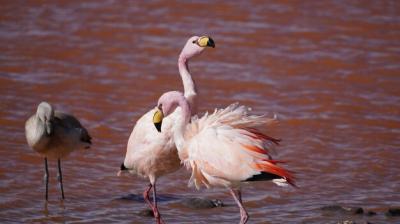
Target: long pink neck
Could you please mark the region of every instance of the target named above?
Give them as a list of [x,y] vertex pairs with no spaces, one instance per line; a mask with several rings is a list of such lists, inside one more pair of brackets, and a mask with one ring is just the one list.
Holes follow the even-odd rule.
[[184,143],[184,135],[186,128],[190,121],[192,112],[189,104],[187,99],[182,97],[181,96],[178,100],[177,98],[178,105],[181,109],[181,115],[176,121],[174,128],[174,140],[179,153],[182,149],[183,151]]
[[189,57],[188,57],[182,52],[179,57],[178,61],[178,65],[180,76],[181,76],[184,88],[184,95],[188,101],[191,108],[192,113],[195,114],[197,111],[197,107],[196,98],[197,92],[196,88],[195,83],[190,74],[188,66],[189,61]]

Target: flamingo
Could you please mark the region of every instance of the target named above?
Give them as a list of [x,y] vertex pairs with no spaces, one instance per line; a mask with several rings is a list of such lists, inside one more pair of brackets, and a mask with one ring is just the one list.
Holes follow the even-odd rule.
[[[257,128],[261,125],[269,125],[277,121],[263,116],[248,115],[250,109],[238,104],[233,104],[223,109],[216,110],[213,114],[206,114],[201,118],[191,118],[191,107],[187,100],[181,92],[173,91],[164,94],[160,97],[153,116],[153,122],[156,128],[160,132],[168,131],[167,128],[172,128],[173,138],[181,160],[192,172],[188,185],[193,185],[198,189],[202,185],[208,187],[224,187],[228,188],[239,208],[241,217],[240,224],[246,223],[249,217],[242,203],[240,187],[243,182],[272,180],[276,184],[283,186],[291,185],[295,186],[293,175],[287,170],[278,165],[279,161],[272,159],[268,152],[270,144],[278,144],[280,140],[268,136],[260,132]],[[163,128],[163,119],[168,117],[177,108],[181,108],[180,117],[174,116],[175,124]]]
[[[158,133],[151,124],[152,118],[155,111],[154,108],[142,116],[136,123],[128,140],[126,156],[124,161],[120,167],[119,175],[124,171],[149,179],[150,182],[147,188],[143,193],[144,199],[153,211],[157,223],[162,223],[161,216],[158,210],[156,196],[156,182],[158,177],[174,172],[180,168],[180,161],[172,138],[172,134],[169,127],[173,125],[175,118],[180,116],[180,111],[172,112],[171,116],[167,119],[163,133]],[[184,95],[191,107],[196,108],[196,97],[197,93],[194,82],[189,72],[188,63],[190,58],[200,54],[208,47],[214,48],[215,44],[212,38],[207,36],[193,36],[187,40],[179,56],[178,63],[179,72],[183,82],[184,90]],[[153,204],[149,198],[149,192],[153,187]]]
[[27,120],[25,124],[25,133],[28,144],[32,149],[44,157],[45,169],[44,179],[46,187],[45,198],[47,202],[48,198],[48,186],[49,180],[48,163],[47,158],[53,158],[58,160],[58,179],[61,191],[62,199],[65,199],[62,178],[61,163],[61,159],[65,157],[73,151],[83,148],[90,148],[91,142],[91,138],[88,132],[74,116],[55,110],[48,102],[42,102],[38,105],[36,113]]

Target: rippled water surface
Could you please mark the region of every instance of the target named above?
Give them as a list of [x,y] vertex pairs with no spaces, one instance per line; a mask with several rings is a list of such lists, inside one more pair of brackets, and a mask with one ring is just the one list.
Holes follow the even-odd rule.
[[[190,67],[200,93],[200,112],[224,106],[236,101],[251,106],[256,113],[276,113],[282,123],[268,134],[284,139],[277,151],[275,157],[289,161],[288,167],[296,171],[299,189],[283,189],[264,182],[246,185],[243,190],[245,204],[251,216],[250,223],[334,223],[347,219],[377,223],[400,223],[400,218],[384,216],[384,210],[391,206],[400,206],[400,5],[398,1],[197,1],[68,1],[10,1],[1,2],[0,16],[0,222],[6,222],[153,223],[153,219],[139,216],[138,212],[148,207],[139,200],[121,200],[129,194],[141,195],[148,182],[137,177],[117,177],[116,173],[125,154],[127,140],[136,119],[155,105],[158,98],[164,91],[182,89],[177,67],[177,57],[187,38],[193,35],[210,34],[218,45],[192,61]],[[44,204],[43,160],[28,148],[24,134],[24,122],[35,110],[36,105],[42,100],[51,101],[57,108],[75,114],[89,130],[95,142],[91,150],[76,152],[63,162],[65,192],[67,199],[62,203],[56,180],[56,161],[50,161],[50,203]],[[223,189],[195,191],[186,187],[189,174],[183,169],[159,180],[160,209],[167,223],[235,223],[239,221],[239,212],[230,195]],[[185,198],[198,196],[221,199],[228,206],[214,209],[196,210],[186,208],[178,201]],[[335,204],[358,206],[378,212],[375,216],[353,215],[321,211],[321,207]]]

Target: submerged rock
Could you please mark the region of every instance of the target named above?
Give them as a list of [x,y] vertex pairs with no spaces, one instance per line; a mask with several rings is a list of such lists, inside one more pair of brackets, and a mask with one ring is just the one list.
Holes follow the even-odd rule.
[[125,200],[129,201],[144,202],[142,195],[136,194],[129,194],[121,196],[117,198],[115,199],[117,200]]
[[154,217],[154,214],[152,210],[150,209],[144,209],[142,210],[137,213],[139,216],[148,217]]
[[355,224],[357,223],[351,220],[346,220],[344,221],[339,222],[336,224]]
[[321,207],[321,210],[326,211],[345,211],[343,207],[339,205],[327,205],[329,206],[325,206]]
[[363,214],[364,212],[363,208],[359,207],[349,207],[338,205],[329,205],[327,206],[320,207],[322,208],[320,209],[324,211],[339,212],[355,214]]
[[344,208],[348,210],[347,211],[352,213],[353,214],[363,214],[364,212],[363,208],[359,207],[346,207]]
[[196,209],[203,209],[219,207],[223,207],[224,205],[222,201],[218,199],[213,199],[213,200],[205,198],[186,198],[188,199],[184,199],[181,201],[183,205],[189,208]]
[[[142,194],[131,194],[133,193],[125,195],[119,197],[113,200],[135,201],[136,202],[144,202],[144,199]],[[157,201],[159,202],[163,202],[174,201],[179,200],[179,198],[174,196],[168,195],[157,195]],[[151,200],[153,200],[151,195],[149,198]]]
[[336,224],[373,224],[371,223],[367,221],[366,221],[359,223],[354,222],[356,221],[350,220],[343,220],[345,221],[341,221]]
[[367,212],[366,215],[371,216],[373,216],[377,214],[376,212],[370,210],[370,211]]
[[387,212],[385,214],[388,216],[400,216],[400,208],[389,208]]

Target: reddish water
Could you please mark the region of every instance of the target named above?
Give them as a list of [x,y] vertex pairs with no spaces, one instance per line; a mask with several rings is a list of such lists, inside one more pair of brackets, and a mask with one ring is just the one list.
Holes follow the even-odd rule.
[[[139,201],[117,199],[131,193],[140,195],[148,183],[136,177],[117,177],[116,173],[123,159],[127,140],[135,120],[155,105],[157,99],[164,91],[182,89],[177,69],[177,56],[187,38],[193,35],[211,34],[218,47],[209,50],[191,62],[191,70],[200,90],[200,110],[204,111],[225,106],[235,101],[251,106],[258,113],[277,113],[282,124],[270,134],[284,139],[282,146],[278,148],[276,157],[290,161],[289,166],[297,172],[299,189],[283,189],[268,183],[257,183],[244,186],[244,200],[251,216],[250,223],[335,223],[344,219],[365,220],[375,223],[399,223],[400,219],[385,216],[383,210],[390,206],[400,206],[399,182],[400,164],[400,7],[399,1],[331,1],[267,2],[263,1],[201,2],[189,3],[181,1],[150,1],[140,3],[104,0],[81,3],[77,1],[3,1],[0,8],[0,142],[0,222],[112,222],[153,223],[153,219],[139,216],[137,212],[145,208],[145,204]],[[90,151],[76,152],[63,162],[66,200],[62,203],[56,181],[55,161],[50,161],[50,202],[44,204],[43,161],[27,147],[24,135],[24,122],[42,99],[48,101],[80,118],[93,137],[94,145]],[[224,189],[196,191],[186,187],[189,175],[184,169],[176,173],[160,179],[158,189],[161,197],[171,196],[178,199],[201,195],[222,200],[230,206],[199,211],[185,208],[176,200],[162,200],[159,207],[167,223],[234,223],[239,221],[239,212],[229,194]],[[376,216],[356,216],[321,211],[320,207],[334,204],[362,207],[379,211]]]

